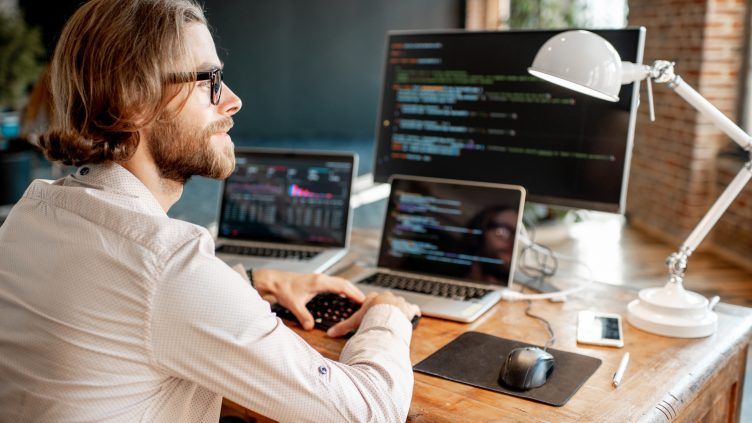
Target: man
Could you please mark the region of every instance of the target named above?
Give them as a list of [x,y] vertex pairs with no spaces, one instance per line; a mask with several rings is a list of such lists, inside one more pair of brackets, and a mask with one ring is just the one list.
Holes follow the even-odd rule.
[[[390,294],[366,297],[343,278],[256,270],[253,275],[254,286],[214,256],[212,238],[204,228],[168,218],[165,212],[179,199],[184,183],[191,175],[226,178],[234,167],[233,145],[227,133],[242,102],[222,81],[221,65],[201,9],[189,0],[93,0],[83,5],[65,26],[50,67],[54,114],[51,129],[40,141],[49,158],[80,167],[75,174],[54,182],[34,181],[0,229],[0,422],[217,422],[223,396],[279,421],[404,421],[410,403],[413,379],[409,357],[410,323],[418,308]],[[310,329],[313,321],[303,304],[320,291],[338,292],[364,304],[357,314],[330,330],[329,336],[338,336],[360,327],[344,348],[339,362],[328,361],[282,324],[259,294],[273,294]]]

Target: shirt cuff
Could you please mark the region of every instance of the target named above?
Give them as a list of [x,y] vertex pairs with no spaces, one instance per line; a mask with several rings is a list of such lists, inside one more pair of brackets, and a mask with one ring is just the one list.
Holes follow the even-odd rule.
[[409,346],[413,330],[412,325],[403,312],[396,306],[389,304],[379,304],[370,308],[366,313],[357,332],[362,332],[374,328],[379,328],[392,331],[395,335],[401,339]]

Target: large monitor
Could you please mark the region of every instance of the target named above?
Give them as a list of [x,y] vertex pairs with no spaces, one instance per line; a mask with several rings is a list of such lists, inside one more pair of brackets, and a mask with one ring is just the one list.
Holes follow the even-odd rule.
[[[374,157],[374,180],[385,183],[392,174],[403,174],[522,185],[527,189],[529,201],[551,205],[621,213],[624,207],[639,88],[637,83],[623,86],[617,103],[610,103],[573,92],[533,77],[526,72],[540,46],[559,31],[447,32],[393,32],[389,33]],[[623,60],[642,63],[645,28],[593,31],[608,40],[616,49]]]

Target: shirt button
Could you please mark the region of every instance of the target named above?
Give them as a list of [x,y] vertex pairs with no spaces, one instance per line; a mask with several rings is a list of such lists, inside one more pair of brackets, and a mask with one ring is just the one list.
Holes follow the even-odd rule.
[[84,176],[88,174],[90,170],[88,167],[84,167],[80,169],[80,175]]
[[329,372],[328,371],[327,367],[323,366],[319,366],[318,370],[321,375],[325,375]]

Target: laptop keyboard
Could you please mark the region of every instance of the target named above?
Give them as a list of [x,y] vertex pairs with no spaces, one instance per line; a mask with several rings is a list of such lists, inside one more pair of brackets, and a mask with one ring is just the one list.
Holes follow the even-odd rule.
[[[347,298],[335,293],[323,293],[317,295],[305,305],[314,317],[314,327],[323,330],[327,330],[339,322],[348,318],[359,309],[361,305]],[[272,304],[272,310],[280,317],[288,320],[297,321],[296,317],[287,309],[278,304]],[[416,315],[411,322],[414,329],[421,317]]]
[[249,246],[227,245],[222,245],[216,249],[216,253],[221,253],[242,255],[262,257],[304,261],[305,260],[309,260],[320,253],[317,251],[287,249],[282,249],[265,247]]
[[357,283],[391,289],[395,289],[436,296],[462,301],[464,301],[481,298],[491,291],[491,290],[418,278],[408,277],[384,273],[376,273]]

